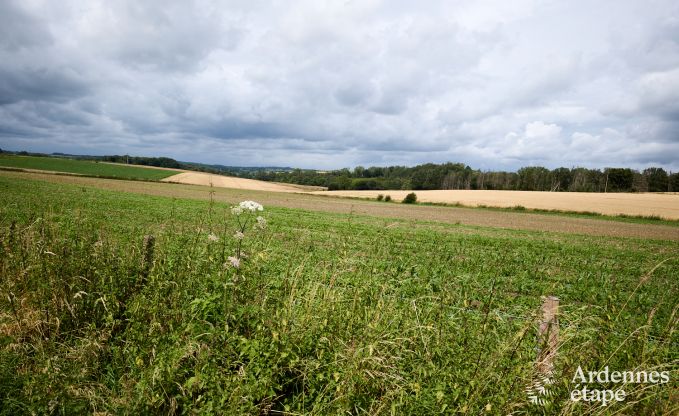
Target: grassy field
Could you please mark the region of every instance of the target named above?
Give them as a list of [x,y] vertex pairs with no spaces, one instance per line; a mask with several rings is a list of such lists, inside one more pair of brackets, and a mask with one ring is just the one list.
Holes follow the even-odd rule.
[[[235,215],[217,192],[200,200],[99,189],[88,177],[77,183],[51,182],[17,174],[0,177],[0,414],[34,413],[165,414],[505,414],[671,414],[679,409],[679,336],[677,332],[679,296],[679,245],[674,241],[492,228],[410,217],[394,218],[265,206],[266,229],[238,228],[249,214]],[[670,383],[625,385],[627,400],[606,406],[568,401],[576,367],[587,370],[670,371]],[[535,380],[537,324],[542,295],[560,297],[559,346],[553,380],[541,406],[529,403],[525,389]],[[417,214],[447,208],[399,206]],[[183,191],[180,185],[148,184],[148,194],[162,186]],[[258,201],[280,197],[255,192]]]
[[120,165],[90,161],[51,157],[18,156],[0,155],[0,167],[40,170],[68,173],[90,176],[112,178],[144,180],[159,180],[173,175],[177,173],[176,171],[133,166]]

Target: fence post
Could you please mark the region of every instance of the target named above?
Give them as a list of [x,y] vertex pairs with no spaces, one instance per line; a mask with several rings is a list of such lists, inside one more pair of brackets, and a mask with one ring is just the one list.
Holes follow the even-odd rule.
[[559,326],[558,325],[558,312],[559,298],[554,296],[549,296],[544,299],[542,306],[542,318],[538,330],[538,347],[537,372],[545,376],[550,376],[553,372],[558,343]]

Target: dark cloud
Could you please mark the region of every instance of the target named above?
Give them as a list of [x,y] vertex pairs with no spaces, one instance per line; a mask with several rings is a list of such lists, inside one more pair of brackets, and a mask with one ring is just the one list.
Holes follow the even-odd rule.
[[257,1],[62,1],[0,2],[0,147],[26,150],[159,155],[212,163],[333,168],[357,165],[460,161],[487,169],[514,168],[527,164],[558,166],[660,165],[679,170],[679,4],[666,0],[645,4],[633,1],[571,2],[543,2],[535,0],[435,2],[424,4],[401,1],[321,2],[310,0],[292,4]]
[[0,68],[0,105],[12,104],[22,100],[29,101],[55,101],[59,102],[68,101],[86,95],[88,91],[88,86],[78,75],[69,69],[61,70],[47,67],[27,68]]

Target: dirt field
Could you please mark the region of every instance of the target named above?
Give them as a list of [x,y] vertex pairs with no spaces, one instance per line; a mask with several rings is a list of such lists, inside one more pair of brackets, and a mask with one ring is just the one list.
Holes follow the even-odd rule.
[[297,192],[310,190],[306,187],[295,185],[261,181],[256,180],[209,174],[209,173],[185,171],[161,180],[165,182],[209,186],[211,183],[214,187],[275,192]]
[[[493,211],[468,208],[444,207],[387,203],[317,196],[309,193],[270,192],[242,189],[214,188],[202,186],[166,183],[117,180],[75,176],[66,176],[35,173],[0,171],[0,176],[64,183],[142,194],[201,200],[210,200],[210,191],[214,191],[214,199],[219,202],[233,204],[246,199],[253,199],[267,206],[275,206],[344,214],[353,213],[385,218],[385,226],[405,226],[403,222],[389,225],[389,218],[396,220],[424,220],[450,224],[568,233],[601,236],[644,238],[679,241],[679,226],[656,224],[643,224],[574,217],[517,212]],[[465,228],[450,228],[464,233]]]
[[[639,215],[648,216],[655,215],[669,219],[679,219],[679,194],[636,193],[590,193],[556,192],[504,191],[469,190],[432,190],[430,191],[415,191],[419,201],[424,202],[456,204],[457,203],[467,206],[512,207],[519,205],[526,208],[582,212],[593,212],[610,215]],[[365,198],[375,198],[378,194],[389,195],[396,201],[401,201],[410,191],[328,191],[314,193],[332,196],[356,197]]]

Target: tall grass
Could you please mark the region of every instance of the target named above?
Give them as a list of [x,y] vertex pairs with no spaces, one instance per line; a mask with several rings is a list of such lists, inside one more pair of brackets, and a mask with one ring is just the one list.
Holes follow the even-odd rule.
[[[588,414],[624,412],[635,414],[668,414],[676,404],[679,341],[676,330],[678,297],[676,247],[671,243],[595,239],[502,231],[488,235],[403,227],[386,228],[376,219],[267,208],[268,230],[233,238],[240,225],[227,206],[147,197],[64,186],[31,202],[31,189],[56,189],[57,185],[25,182],[7,192],[0,215],[0,413],[203,414]],[[571,379],[578,365],[595,370],[607,365],[621,370],[661,368],[672,371],[672,383],[642,389],[639,385],[622,406],[603,408],[570,403]],[[550,397],[542,407],[529,403],[524,389],[535,379],[537,323],[541,295],[561,296],[560,341]],[[237,269],[224,264],[240,249],[243,260]],[[119,211],[112,217],[109,209],[117,204]]]

